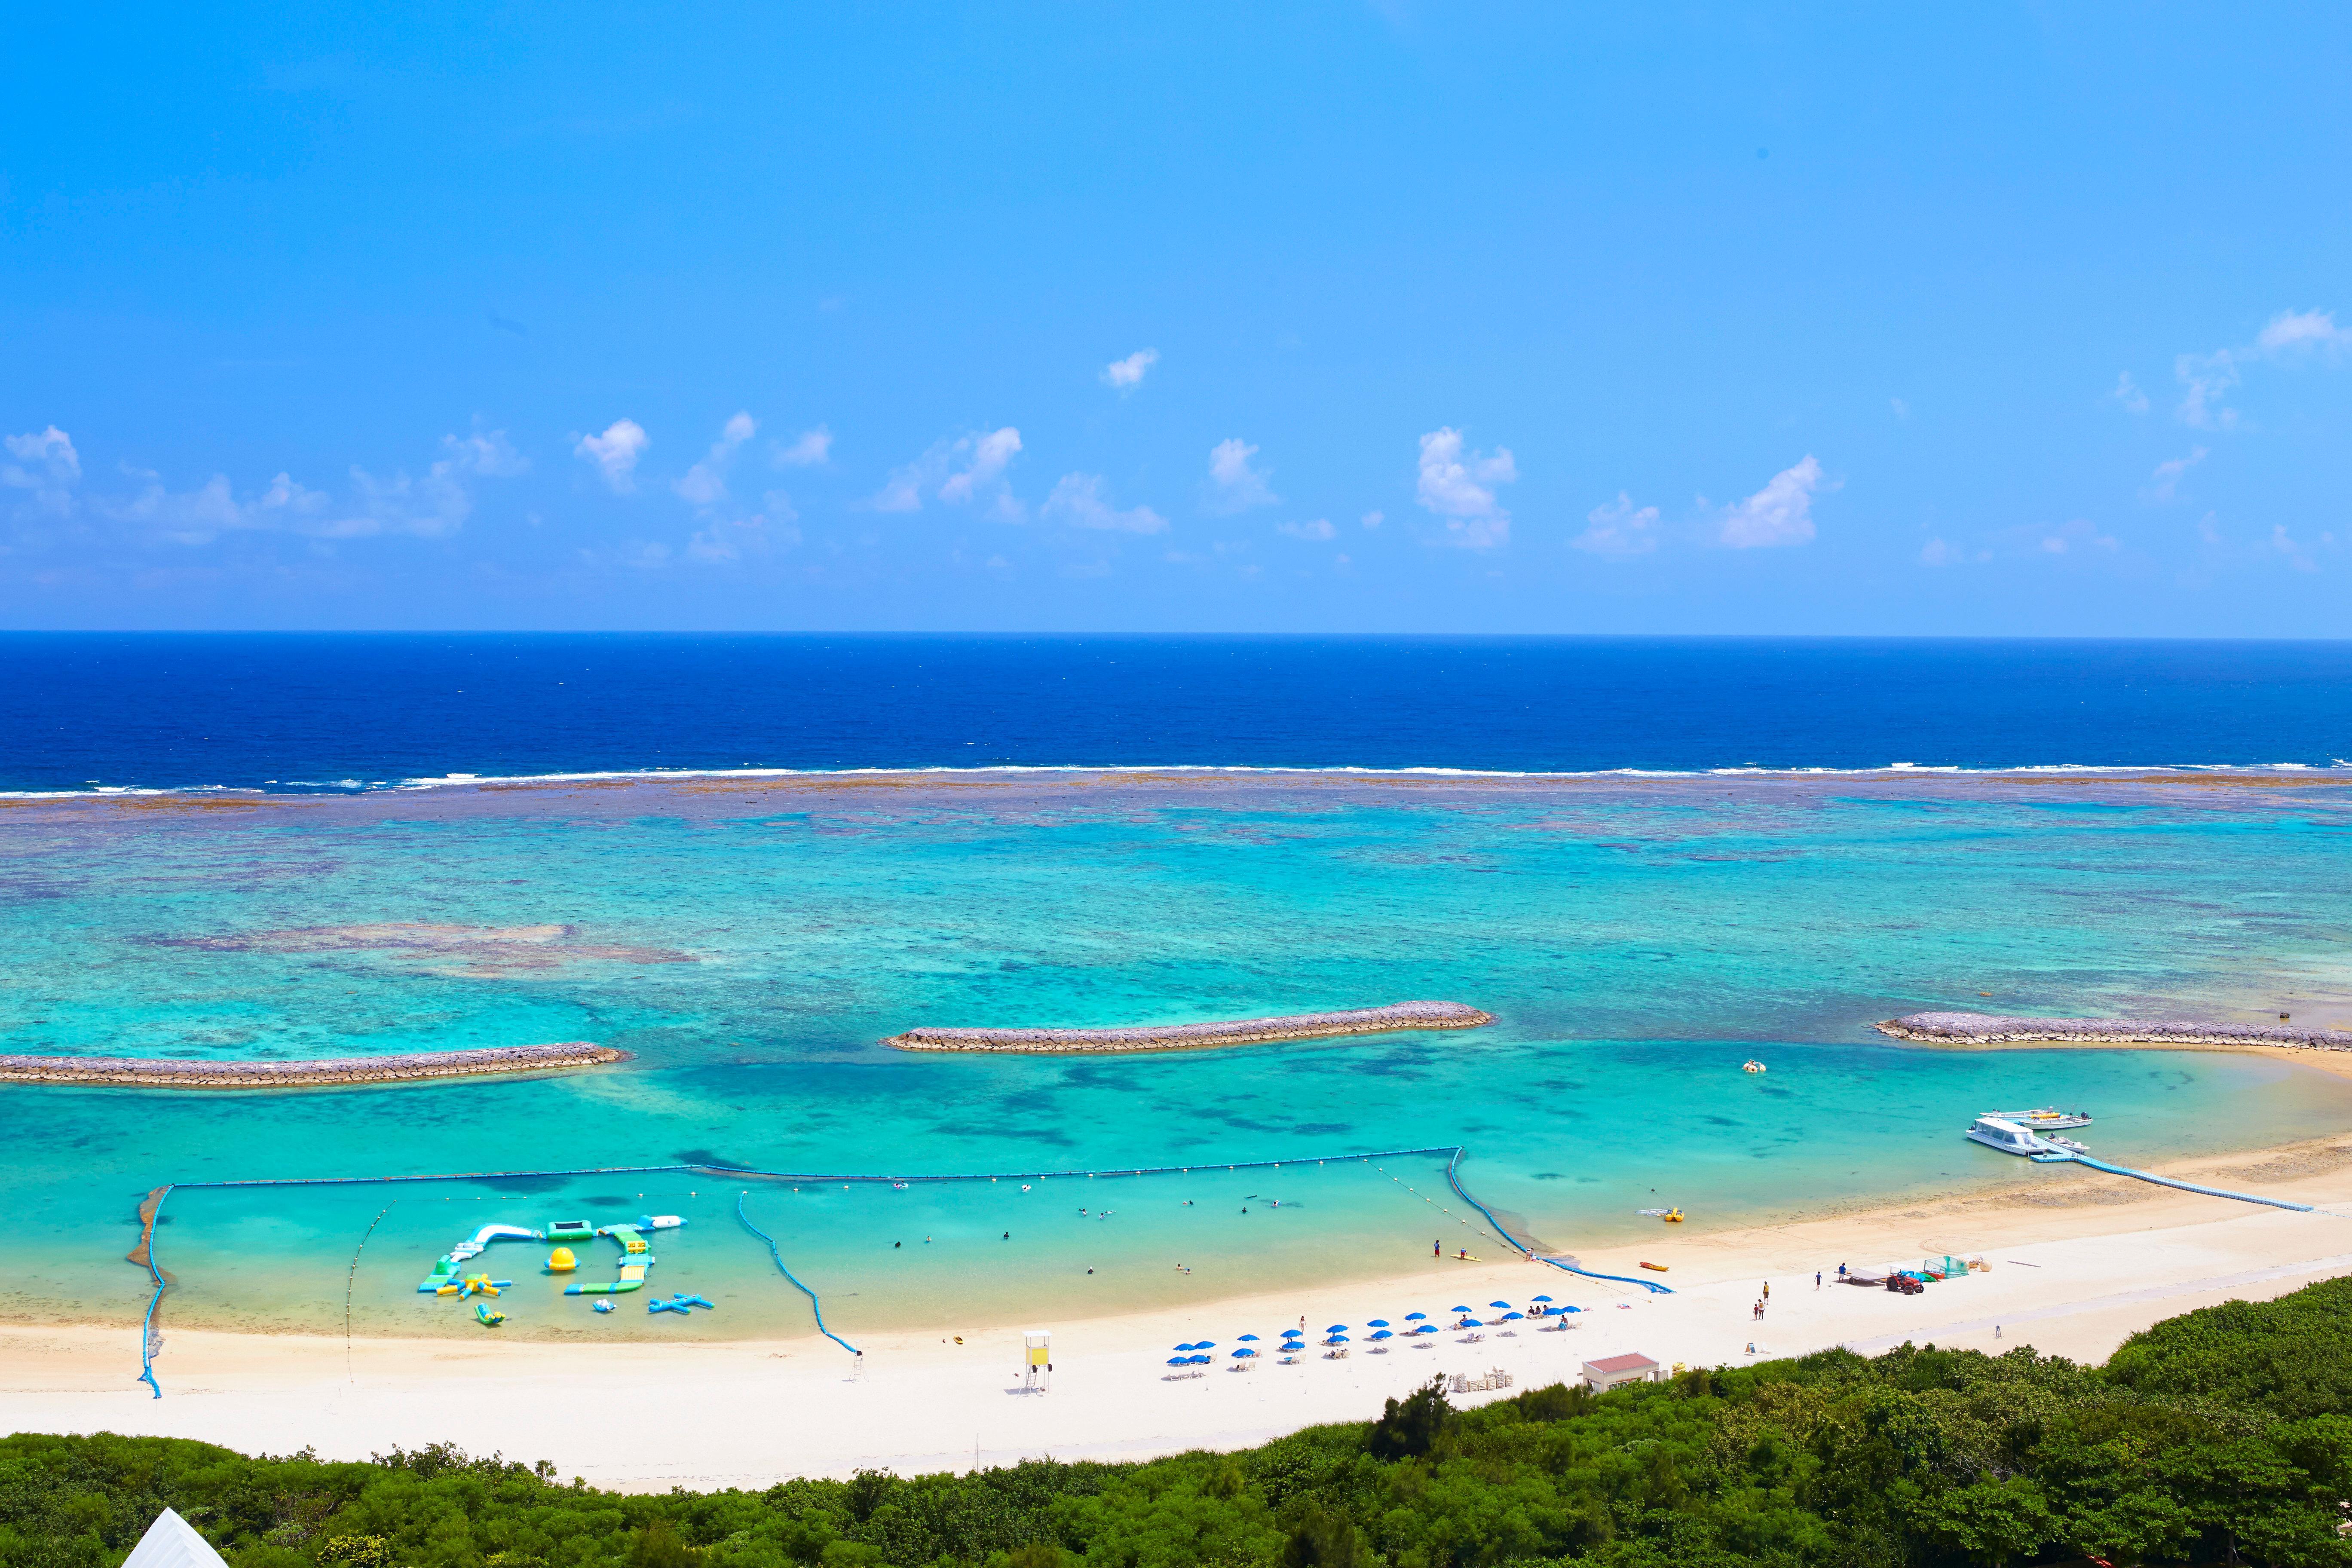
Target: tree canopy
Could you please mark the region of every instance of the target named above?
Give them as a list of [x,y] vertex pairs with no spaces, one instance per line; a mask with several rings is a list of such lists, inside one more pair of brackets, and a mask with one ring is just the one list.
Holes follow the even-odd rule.
[[2352,1279],[2335,1279],[2263,1304],[2234,1301],[2156,1324],[2095,1369],[2021,1347],[2000,1356],[1909,1344],[1872,1360],[1839,1351],[1607,1392],[1555,1385],[1456,1411],[1434,1384],[1389,1405],[1378,1422],[1312,1427],[1254,1449],[1116,1465],[1037,1461],[971,1474],[789,1480],[762,1490],[614,1494],[560,1480],[552,1467],[469,1457],[445,1444],[352,1462],[251,1457],[183,1439],[20,1435],[0,1440],[0,1568],[116,1568],[160,1509],[173,1506],[240,1568],[1486,1568],[1574,1562],[1620,1568],[1854,1565],[2252,1563],[2286,1568],[2352,1563]]

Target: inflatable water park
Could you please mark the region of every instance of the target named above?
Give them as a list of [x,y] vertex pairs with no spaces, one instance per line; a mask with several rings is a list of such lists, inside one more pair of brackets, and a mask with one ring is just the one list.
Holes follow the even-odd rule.
[[[505,1240],[553,1245],[541,1271],[552,1275],[572,1274],[581,1266],[572,1243],[587,1248],[600,1237],[619,1247],[617,1275],[611,1280],[569,1281],[564,1295],[599,1298],[592,1305],[598,1313],[614,1310],[611,1297],[640,1291],[656,1260],[649,1238],[653,1233],[682,1227],[687,1221],[676,1215],[639,1215],[634,1222],[597,1226],[585,1219],[556,1220],[539,1229],[500,1223],[486,1224],[436,1261],[431,1271],[417,1286],[417,1292],[470,1302],[476,1321],[489,1328],[505,1321],[505,1314],[488,1304],[515,1284],[512,1279],[493,1279],[488,1271],[469,1271],[467,1267],[495,1244]],[[669,1300],[648,1300],[648,1312],[690,1315],[693,1309],[713,1310],[716,1304],[702,1296],[674,1292]]]

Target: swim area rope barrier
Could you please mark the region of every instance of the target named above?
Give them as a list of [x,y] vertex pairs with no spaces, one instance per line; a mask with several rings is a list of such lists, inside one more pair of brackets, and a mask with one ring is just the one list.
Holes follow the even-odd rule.
[[[153,1326],[160,1302],[173,1281],[153,1260],[154,1234],[163,1205],[173,1191],[362,1185],[599,1175],[685,1173],[803,1184],[879,1184],[904,1187],[921,1183],[964,1183],[1063,1179],[1112,1179],[1192,1173],[1198,1171],[1262,1169],[1417,1156],[1447,1156],[1448,1179],[1466,1201],[1475,1205],[1507,1243],[1527,1256],[1536,1257],[1463,1189],[1453,1169],[1467,1152],[1461,1145],[1453,1145],[1272,1160],[1218,1162],[1109,1170],[896,1174],[797,1173],[696,1163],[364,1176],[257,1178],[167,1184],[152,1191],[141,1204],[142,1238],[127,1259],[147,1268],[155,1286],[142,1320],[142,1381],[146,1382],[156,1398],[163,1397],[152,1366],[160,1341]],[[766,1243],[781,1273],[797,1289],[809,1297],[818,1331],[856,1357],[863,1353],[824,1324],[820,1297],[786,1267],[779,1243],[751,1223],[739,1194],[736,1214],[747,1230]]]
[[746,1194],[739,1194],[736,1207],[737,1216],[746,1229],[767,1244],[777,1267],[784,1278],[809,1298],[818,1331],[854,1355],[862,1357],[862,1352],[833,1331],[824,1324],[820,1300],[816,1293],[794,1276],[784,1262],[778,1242],[752,1224],[743,1207]]
[[1487,1218],[1502,1239],[1530,1259],[1542,1262],[1572,1275],[1641,1287],[1654,1294],[1672,1294],[1672,1290],[1663,1284],[1644,1279],[1607,1275],[1586,1269],[1558,1256],[1539,1254],[1519,1242],[1492,1213],[1463,1186],[1455,1171],[1466,1150],[1457,1145],[1446,1167],[1447,1179],[1456,1194]]

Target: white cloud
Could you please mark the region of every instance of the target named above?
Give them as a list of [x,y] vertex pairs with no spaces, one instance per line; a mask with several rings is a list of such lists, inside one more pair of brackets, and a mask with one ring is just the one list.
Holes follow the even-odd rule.
[[444,436],[443,446],[455,469],[488,477],[515,477],[528,471],[530,462],[511,445],[504,430],[494,430],[460,437],[454,435]]
[[1810,511],[1814,492],[1824,486],[1818,459],[1809,454],[1795,465],[1776,474],[1762,489],[1727,510],[1718,533],[1721,542],[1733,549],[1805,544],[1814,539],[1816,530]]
[[280,511],[296,518],[315,514],[329,506],[331,498],[324,492],[310,489],[291,479],[288,473],[281,471],[255,505],[265,513]]
[[2241,381],[2244,365],[2263,360],[2284,360],[2317,352],[2333,360],[2352,343],[2352,329],[2337,327],[2332,311],[2315,310],[2301,311],[2283,310],[2263,326],[2252,346],[2221,349],[2210,353],[2183,353],[2176,359],[2176,375],[2184,389],[2178,417],[2195,429],[2230,429],[2237,425],[2238,412],[2221,402]]
[[2221,399],[2241,381],[2236,354],[2226,349],[2209,354],[2181,354],[2176,359],[2176,376],[2185,390],[2177,413],[2181,421],[2194,428],[2231,428],[2237,424],[2237,410],[2221,405]]
[[1308,521],[1286,521],[1276,525],[1276,532],[1308,541],[1329,541],[1336,536],[1337,530],[1328,520],[1318,519]]
[[1111,506],[1104,492],[1105,484],[1101,476],[1073,472],[1059,479],[1040,511],[1048,520],[1064,521],[1076,527],[1148,534],[1166,530],[1167,521],[1146,505],[1122,511]]
[[827,464],[834,436],[826,426],[821,425],[800,434],[790,446],[779,446],[774,454],[774,460],[779,467],[814,467]]
[[446,460],[434,464],[422,479],[414,479],[404,470],[382,479],[355,465],[351,471],[360,511],[304,531],[325,537],[360,537],[389,532],[437,538],[457,532],[470,514],[473,500],[467,488],[456,477],[455,465]]
[[970,501],[979,490],[996,485],[1013,457],[1024,448],[1018,428],[1008,426],[960,440],[954,450],[969,458],[965,467],[949,477],[939,488],[940,500],[951,502]]
[[2208,454],[2208,448],[2199,446],[2185,457],[2158,463],[2153,471],[2151,483],[2145,494],[2147,500],[2158,502],[2169,502],[2176,498],[2179,481],[2189,469],[2201,461]]
[[2309,549],[2293,539],[2284,525],[2274,525],[2270,542],[2271,549],[2285,559],[2295,571],[2308,574],[2316,572],[2319,568]]
[[2099,533],[2095,526],[2086,520],[2075,519],[2062,525],[2054,531],[2044,535],[2039,542],[2040,552],[2052,555],[2064,555],[2084,548],[2112,553],[2121,549],[2116,537]]
[[1160,357],[1157,349],[1144,348],[1106,365],[1100,374],[1102,383],[1124,394],[1131,391],[1142,382],[1146,374]]
[[[126,466],[123,471],[138,485],[134,494],[92,494],[87,503],[98,517],[126,525],[152,542],[199,547],[236,531],[274,532],[330,541],[396,534],[437,538],[458,531],[472,513],[475,479],[519,475],[530,467],[501,429],[441,438],[443,455],[416,477],[403,469],[384,478],[355,465],[350,471],[352,493],[341,501],[279,471],[258,494],[239,495],[226,475],[217,473],[192,490],[173,490],[154,472]],[[64,434],[52,428],[38,435],[2,438],[11,458],[38,466],[37,470],[0,465],[0,481],[32,488],[79,480],[79,459]]]
[[1573,547],[1606,557],[1622,559],[1653,551],[1657,543],[1654,531],[1660,514],[1655,505],[1634,510],[1628,494],[1622,491],[1615,500],[1594,509],[1588,514],[1588,530],[1570,542]]
[[2119,373],[2117,384],[2109,395],[2128,412],[2137,415],[2145,415],[2151,405],[2147,395],[2137,385],[2129,372]]
[[0,486],[32,491],[33,504],[40,510],[61,515],[71,510],[73,490],[81,476],[79,458],[68,435],[52,424],[42,431],[5,437],[0,442],[14,461],[0,465]]
[[927,454],[927,458],[893,470],[879,491],[866,503],[872,510],[887,512],[910,512],[921,510],[921,491],[937,478]]
[[[463,437],[445,436],[442,445],[446,456],[430,465],[422,478],[413,479],[404,469],[382,479],[355,465],[351,470],[358,510],[320,523],[303,521],[304,514],[322,510],[325,498],[297,487],[282,473],[273,484],[271,496],[286,487],[292,531],[314,537],[350,538],[388,533],[437,538],[457,532],[470,516],[474,502],[470,477],[512,477],[528,470],[528,461],[513,447],[501,429]],[[644,434],[631,424],[641,448]],[[271,495],[264,495],[262,505],[268,508]]]
[[1933,568],[1969,563],[1985,563],[1993,560],[1993,552],[1988,549],[1979,549],[1972,556],[1965,547],[1956,546],[1938,537],[1933,537],[1921,549],[1919,560],[1923,565]]
[[1026,510],[1006,487],[1003,477],[1013,458],[1024,448],[1018,428],[1007,426],[935,444],[918,459],[893,471],[882,489],[866,503],[872,510],[893,512],[919,511],[927,490],[948,502],[966,502],[992,492],[995,500],[991,514],[1005,521],[1018,521]]
[[2281,311],[2259,333],[2256,346],[2265,353],[2275,355],[2312,348],[2337,350],[2352,347],[2352,329],[2337,327],[2332,312],[2315,310],[2302,312]]
[[725,474],[736,451],[756,434],[757,423],[747,412],[740,412],[726,422],[718,440],[712,445],[704,459],[692,466],[672,487],[678,495],[697,506],[711,506],[726,497]]
[[729,565],[799,543],[802,536],[793,524],[798,515],[786,491],[772,490],[764,495],[762,510],[745,518],[714,519],[690,537],[684,552],[688,560],[706,565]]
[[1497,447],[1491,458],[1474,452],[1465,455],[1462,433],[1452,427],[1443,427],[1419,437],[1417,500],[1423,508],[1446,520],[1452,543],[1480,549],[1508,543],[1510,515],[1497,501],[1493,487],[1517,479],[1514,458],[1507,448]]
[[603,434],[580,437],[573,449],[575,454],[594,463],[608,485],[615,493],[629,493],[635,489],[634,471],[638,460],[650,443],[646,432],[634,421],[625,417],[615,420]]
[[1209,461],[1210,487],[1206,502],[1207,509],[1214,513],[1232,514],[1257,506],[1274,504],[1281,499],[1271,490],[1266,475],[1251,468],[1250,460],[1261,449],[1234,437],[1220,442],[1211,450]]
[[1385,520],[1383,511],[1375,510],[1363,514],[1360,521],[1362,527],[1368,530],[1377,530]]
[[162,542],[188,545],[210,543],[223,532],[253,526],[247,510],[236,500],[226,476],[216,474],[194,491],[171,492],[155,473],[142,472],[138,475],[148,481],[138,495],[126,501],[98,501],[99,509],[110,518],[142,526]]

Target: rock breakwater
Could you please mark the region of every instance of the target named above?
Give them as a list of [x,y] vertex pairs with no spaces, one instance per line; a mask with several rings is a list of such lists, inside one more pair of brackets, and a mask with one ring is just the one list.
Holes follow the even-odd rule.
[[1463,1004],[1440,1001],[1409,1001],[1379,1007],[1205,1023],[1095,1028],[1009,1028],[918,1027],[885,1039],[882,1044],[907,1050],[1057,1054],[1135,1052],[1286,1041],[1408,1030],[1469,1028],[1493,1022],[1490,1015]]
[[2121,1018],[2043,1018],[1958,1012],[1922,1012],[1876,1023],[1878,1031],[1895,1037],[1929,1043],[1990,1045],[2017,1043],[2099,1043],[2209,1046],[2274,1046],[2352,1050],[2352,1032],[2212,1024],[2191,1021]]
[[562,1043],[372,1057],[284,1061],[217,1061],[121,1058],[0,1055],[0,1081],[100,1086],[213,1089],[288,1089],[394,1082],[447,1077],[544,1071],[601,1065],[623,1059],[624,1052],[586,1042]]

